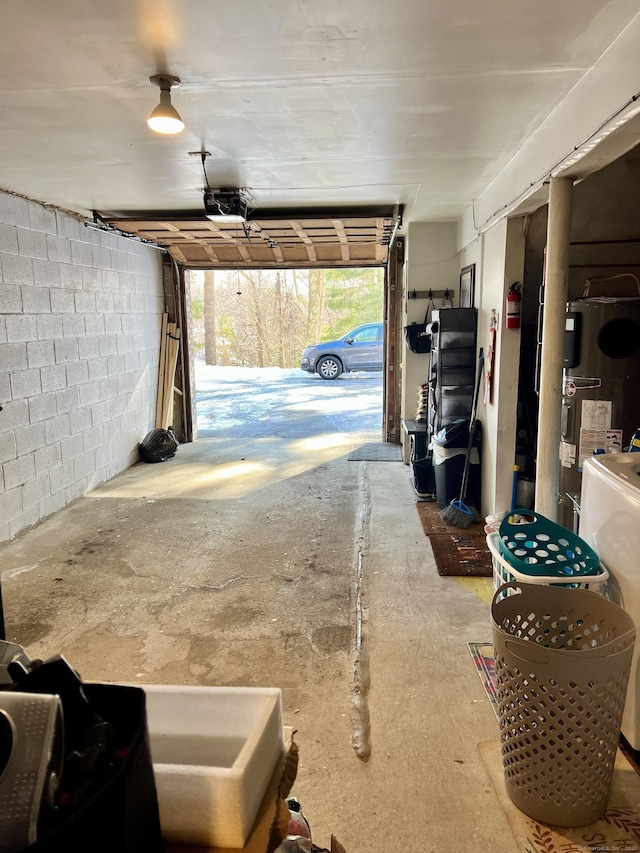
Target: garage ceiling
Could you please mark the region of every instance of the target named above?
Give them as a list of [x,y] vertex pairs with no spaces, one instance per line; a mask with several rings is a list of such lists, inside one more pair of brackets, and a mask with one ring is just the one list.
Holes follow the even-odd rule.
[[[475,0],[269,0],[235,0],[226,4],[201,0],[3,0],[0,33],[2,124],[0,131],[0,187],[90,217],[94,210],[154,239],[167,241],[173,255],[201,265],[228,264],[230,254],[268,264],[290,257],[293,263],[313,263],[323,257],[341,263],[381,261],[390,223],[374,212],[404,207],[404,221],[456,219],[501,175],[531,134],[550,116],[638,14],[637,0],[494,0],[480,4]],[[234,232],[207,224],[202,214],[205,185],[246,189],[253,199],[252,230],[236,244]],[[148,77],[161,72],[179,76],[182,83],[171,96],[187,127],[182,134],[166,138],[149,131],[145,120],[160,96]],[[204,175],[201,154],[207,152]]]

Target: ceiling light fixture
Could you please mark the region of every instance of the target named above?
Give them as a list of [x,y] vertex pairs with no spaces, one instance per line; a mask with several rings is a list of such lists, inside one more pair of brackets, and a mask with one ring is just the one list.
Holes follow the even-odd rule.
[[160,102],[147,119],[148,126],[156,132],[164,134],[175,134],[181,132],[185,125],[176,109],[172,106],[170,93],[171,87],[180,85],[180,80],[177,76],[159,74],[151,76],[149,80],[160,88]]

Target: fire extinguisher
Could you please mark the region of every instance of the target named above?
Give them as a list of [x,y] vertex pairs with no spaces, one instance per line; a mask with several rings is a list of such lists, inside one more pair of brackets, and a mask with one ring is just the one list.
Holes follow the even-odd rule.
[[518,282],[511,285],[506,299],[506,329],[520,329],[521,307],[521,303],[522,299],[520,291],[520,283]]

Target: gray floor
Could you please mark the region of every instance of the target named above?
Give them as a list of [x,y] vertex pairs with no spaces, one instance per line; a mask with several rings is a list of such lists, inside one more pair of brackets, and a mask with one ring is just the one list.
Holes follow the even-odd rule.
[[[282,687],[285,723],[296,727],[301,761],[294,790],[312,827],[315,844],[327,847],[332,831],[350,853],[430,853],[514,853],[514,839],[477,751],[477,743],[498,738],[497,722],[467,650],[467,641],[490,641],[489,607],[491,580],[439,578],[415,508],[408,467],[399,462],[348,461],[349,451],[373,435],[287,439],[274,436],[240,444],[232,438],[206,439],[180,447],[175,459],[156,465],[139,464],[0,549],[7,637],[24,645],[33,658],[63,653],[85,679],[213,685],[265,685]],[[368,762],[359,758],[353,746],[371,751]],[[365,702],[353,700],[356,686],[366,693]]]

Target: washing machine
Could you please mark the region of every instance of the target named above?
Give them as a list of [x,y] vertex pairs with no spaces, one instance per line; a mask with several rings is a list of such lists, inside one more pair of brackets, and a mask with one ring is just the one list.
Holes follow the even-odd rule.
[[[585,460],[582,473],[579,534],[598,554],[611,574],[602,593],[624,608],[633,618],[640,629],[640,451],[596,455]],[[622,734],[634,750],[640,749],[640,638],[637,636],[621,729]]]

